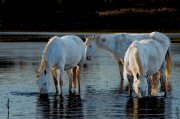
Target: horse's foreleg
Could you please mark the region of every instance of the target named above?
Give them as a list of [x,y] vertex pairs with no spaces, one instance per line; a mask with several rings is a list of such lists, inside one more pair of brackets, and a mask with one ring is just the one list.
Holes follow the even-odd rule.
[[72,86],[72,77],[71,70],[72,69],[68,70],[65,71],[67,75],[69,84],[69,92],[71,92]]
[[124,79],[123,75],[124,69],[122,61],[118,60],[117,61],[119,68],[119,69],[121,80],[125,80]]
[[72,83],[72,89],[74,93],[76,88],[76,83],[77,73],[76,75],[77,71],[76,73],[77,67],[73,67],[75,68],[72,68],[72,76],[73,74]]
[[152,95],[156,95],[158,83],[159,79],[158,81],[159,77],[159,73],[157,71],[157,73],[151,76],[151,80],[152,80],[151,84],[152,86],[151,87]]
[[59,74],[59,83],[58,81],[60,88],[60,96],[62,93],[62,89],[63,83],[63,79],[64,67],[60,67]]
[[159,71],[160,75],[161,86],[165,87],[164,88],[165,94],[167,93],[166,86],[166,80],[165,67],[165,60],[162,64],[162,65]]
[[58,87],[57,74],[56,70],[51,70],[51,75],[52,73],[53,80],[55,87],[56,93],[58,93]]
[[133,76],[129,75],[130,74],[126,74],[127,78],[129,82],[129,96],[132,97],[133,87]]
[[77,66],[77,74],[78,88],[78,93],[80,93],[80,84],[81,76],[81,72],[83,65],[83,60],[79,62]]

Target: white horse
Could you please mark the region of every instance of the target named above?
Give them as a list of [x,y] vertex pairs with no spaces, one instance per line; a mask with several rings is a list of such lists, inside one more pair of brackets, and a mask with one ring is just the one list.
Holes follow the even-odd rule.
[[162,46],[163,48],[164,54],[166,55],[165,59],[166,67],[166,75],[167,81],[168,83],[168,78],[170,74],[171,58],[171,44],[169,38],[163,34],[158,32],[153,32],[149,34],[132,34],[122,33],[105,35],[91,36],[86,38],[85,46],[86,48],[86,58],[87,60],[91,60],[92,55],[96,52],[97,48],[104,50],[109,53],[110,53],[111,57],[117,61],[119,68],[119,69],[121,80],[123,80],[123,69],[124,59],[125,53],[132,42],[136,40],[151,39],[158,41]]
[[151,85],[150,87],[149,85],[150,89],[148,89],[148,81],[150,78],[150,76],[155,74],[159,71],[161,78],[161,84],[164,88],[165,92],[166,95],[166,85],[165,66],[165,54],[161,45],[161,44],[156,41],[152,40],[148,40],[134,41],[129,47],[126,53],[124,58],[124,62],[126,73],[129,83],[129,90],[130,96],[132,96],[133,82],[133,76],[135,81],[134,89],[135,91],[138,95],[138,97],[145,97],[147,94],[147,88],[149,92],[150,90],[151,92]]
[[[79,94],[80,92],[80,79],[81,79],[80,75],[83,63],[83,61],[85,54],[85,48],[84,43],[79,37],[75,36],[67,36],[59,37],[61,38],[54,36],[56,37],[51,38],[45,48],[42,57],[42,59],[39,71],[35,70],[36,72],[37,84],[39,88],[39,92],[42,93],[47,93],[50,85],[49,79],[50,73],[51,72],[53,79],[56,91],[56,93],[59,93],[58,90],[58,85],[59,83],[60,89],[60,94],[62,94],[63,76],[64,70],[67,74],[69,83],[69,92],[71,92],[73,88],[74,91],[76,87],[75,81],[72,82],[72,78],[71,69],[77,66],[77,70],[78,89]],[[59,70],[59,75],[60,73],[59,80],[58,82],[57,80],[57,74],[56,70]]]

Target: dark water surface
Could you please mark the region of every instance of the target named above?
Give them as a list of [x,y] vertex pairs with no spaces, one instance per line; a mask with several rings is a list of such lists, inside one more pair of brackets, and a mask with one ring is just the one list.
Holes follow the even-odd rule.
[[[141,99],[138,99],[134,91],[131,99],[128,94],[128,83],[126,78],[124,82],[120,82],[120,78],[116,61],[112,59],[110,55],[104,51],[98,50],[91,62],[85,61],[82,72],[81,89],[80,95],[74,94],[69,95],[68,88],[68,83],[66,73],[64,76],[63,95],[59,96],[55,95],[55,89],[52,78],[50,76],[50,83],[51,81],[49,92],[47,95],[39,95],[35,77],[35,73],[34,68],[39,69],[42,54],[46,44],[45,42],[26,42],[20,43],[0,43],[0,118],[37,118],[98,118],[102,119],[115,118],[123,118],[127,119],[138,118],[159,118],[163,119],[176,118],[180,118],[180,70],[180,44],[172,44],[172,66],[170,80],[170,86],[166,97],[163,96],[164,92],[160,90],[160,85],[158,86],[156,94],[158,96]],[[9,110],[7,107],[8,98],[9,100]]]

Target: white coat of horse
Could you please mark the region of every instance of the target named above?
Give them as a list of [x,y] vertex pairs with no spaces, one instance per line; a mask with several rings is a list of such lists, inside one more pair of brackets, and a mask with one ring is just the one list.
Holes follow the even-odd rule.
[[[151,91],[151,84],[150,83],[148,84],[148,79],[149,81],[150,76],[155,74],[158,72],[160,73],[161,83],[161,84],[164,88],[165,92],[166,95],[166,85],[165,66],[165,54],[161,44],[154,40],[148,39],[150,40],[145,39],[147,40],[135,41],[129,46],[129,47],[125,55],[124,60],[124,64],[126,72],[126,75],[128,79],[129,83],[129,90],[130,96],[132,96],[133,84],[133,82],[135,82],[134,87],[135,92],[137,93],[138,97],[143,97],[147,96],[147,88],[150,92]],[[150,88],[150,89],[148,89],[148,86],[149,84]],[[134,81],[133,79],[134,77]]]
[[97,48],[104,50],[109,53],[110,53],[111,57],[117,61],[119,68],[119,69],[121,80],[123,80],[123,69],[124,59],[125,53],[132,42],[136,40],[139,41],[145,39],[152,39],[159,42],[162,45],[165,56],[166,70],[166,74],[167,82],[168,84],[168,78],[170,74],[171,60],[171,43],[168,37],[161,33],[157,32],[151,32],[153,33],[145,34],[133,34],[121,33],[104,35],[92,36],[87,37],[86,40],[85,45],[86,49],[85,54],[86,52],[86,57],[84,57],[88,60],[91,60],[92,55],[96,52]]
[[[54,36],[56,37],[51,38],[47,44],[42,55],[42,59],[40,67],[39,72],[36,70],[35,69],[36,73],[37,84],[39,88],[39,92],[45,94],[43,93],[47,93],[50,85],[49,78],[51,72],[53,79],[56,91],[56,93],[59,93],[58,87],[58,83],[60,87],[60,94],[62,94],[63,76],[64,70],[67,74],[69,83],[69,92],[70,92],[76,88],[76,84],[74,83],[77,81],[72,81],[72,78],[71,69],[75,68],[76,69],[77,67],[77,78],[76,76],[78,83],[78,92],[80,92],[80,81],[81,77],[80,74],[82,69],[83,61],[85,54],[85,48],[84,43],[79,37],[75,36],[68,36],[58,37]],[[58,82],[57,80],[57,74],[56,70],[59,70],[59,74],[60,74]]]

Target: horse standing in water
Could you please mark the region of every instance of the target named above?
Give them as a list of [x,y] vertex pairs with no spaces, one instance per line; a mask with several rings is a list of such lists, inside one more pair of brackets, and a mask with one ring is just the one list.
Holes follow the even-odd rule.
[[[77,81],[72,81],[72,78],[75,80],[72,76],[71,71],[72,68],[72,74],[76,69],[77,73],[78,89],[78,93],[80,93],[80,84],[81,76],[80,76],[82,68],[84,58],[85,54],[85,48],[84,43],[79,37],[75,36],[67,36],[59,37],[61,38],[54,36],[56,37],[51,38],[47,44],[43,53],[40,67],[39,72],[35,69],[36,73],[37,84],[39,88],[39,92],[43,94],[48,92],[48,91],[50,84],[49,77],[51,72],[52,75],[56,91],[56,93],[59,93],[58,88],[58,83],[60,87],[60,94],[62,94],[63,76],[64,70],[67,74],[69,85],[69,92],[70,92],[76,88],[76,82]],[[57,80],[57,74],[56,70],[59,70],[59,74],[60,74],[58,82]]]
[[[114,59],[117,61],[119,68],[119,69],[121,80],[123,80],[123,72],[124,59],[125,53],[132,42],[136,40],[139,41],[145,39],[152,39],[160,43],[163,48],[164,54],[165,54],[166,72],[167,84],[169,84],[168,80],[169,74],[170,76],[171,58],[171,43],[168,37],[161,33],[157,32],[153,32],[149,34],[133,34],[121,33],[105,35],[91,36],[87,37],[86,40],[85,44],[86,50],[86,58],[87,60],[91,60],[92,55],[96,52],[97,48],[104,50],[109,53],[112,57]],[[159,75],[158,73],[155,75]]]
[[130,96],[132,96],[133,84],[133,77],[135,81],[135,83],[134,88],[136,93],[138,94],[138,97],[145,97],[147,94],[147,87],[148,89],[148,93],[151,94],[151,85],[150,76],[156,74],[158,71],[160,74],[161,84],[164,88],[165,92],[166,95],[166,85],[165,66],[165,55],[162,47],[157,41],[151,40],[143,40],[139,41],[134,41],[129,47],[126,53],[124,58],[124,62],[126,73],[129,83],[129,92]]

